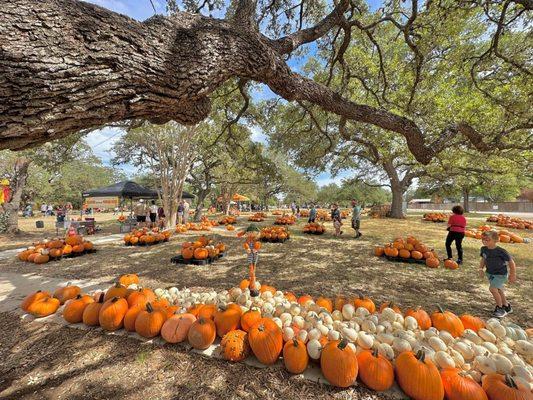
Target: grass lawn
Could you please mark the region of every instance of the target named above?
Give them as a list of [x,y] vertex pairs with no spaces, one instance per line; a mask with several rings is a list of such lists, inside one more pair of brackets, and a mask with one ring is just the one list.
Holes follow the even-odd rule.
[[[139,344],[126,338],[104,336],[92,332],[23,322],[9,314],[0,314],[0,355],[4,361],[0,367],[0,398],[4,389],[13,398],[55,398],[59,396],[71,398],[117,397],[146,398],[196,397],[200,399],[231,398],[324,398],[382,399],[386,397],[357,388],[343,391],[293,378],[281,368],[270,368],[259,371],[251,367],[208,359],[173,348]],[[292,239],[284,244],[263,244],[257,271],[258,280],[282,290],[289,290],[299,294],[334,296],[338,294],[353,295],[360,291],[373,298],[376,304],[391,300],[405,308],[420,305],[432,312],[438,304],[459,314],[467,312],[488,318],[493,306],[486,279],[478,277],[477,271],[481,241],[468,238],[464,240],[465,262],[458,270],[432,269],[416,264],[395,263],[373,256],[373,246],[391,241],[396,236],[414,235],[428,245],[433,246],[442,258],[444,254],[445,225],[421,221],[420,215],[413,215],[405,220],[362,219],[363,238],[354,239],[347,220],[343,237],[335,238],[331,235],[332,223],[326,223],[328,231],[322,237],[300,234],[305,220],[291,227]],[[0,271],[23,273],[34,272],[47,277],[58,277],[65,279],[101,278],[109,282],[122,273],[135,272],[140,275],[142,284],[153,287],[207,287],[219,290],[233,287],[248,274],[241,240],[232,233],[218,227],[213,235],[215,239],[225,242],[229,249],[226,257],[209,266],[175,266],[168,261],[190,235],[173,236],[170,242],[150,247],[125,247],[120,242],[98,245],[98,252],[78,258],[53,262],[40,266],[16,261],[0,262]],[[515,310],[508,318],[524,327],[532,327],[533,244],[502,244],[516,260],[518,284],[508,286],[508,296]],[[269,217],[261,226],[273,223],[273,217]],[[245,218],[241,216],[239,226],[247,225]],[[527,237],[526,231],[515,231]]]

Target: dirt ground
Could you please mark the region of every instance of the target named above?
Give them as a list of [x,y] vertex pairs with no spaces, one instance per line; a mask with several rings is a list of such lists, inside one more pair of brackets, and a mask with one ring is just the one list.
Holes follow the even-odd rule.
[[[0,315],[0,398],[166,398],[182,397],[204,399],[303,398],[376,399],[385,397],[358,388],[342,391],[294,378],[281,369],[270,368],[259,371],[249,366],[206,359],[174,346],[141,345],[134,340],[44,324],[24,322],[12,314],[4,313]],[[464,240],[465,263],[459,270],[432,269],[416,264],[393,263],[373,256],[373,247],[391,240],[397,236],[414,235],[444,255],[445,224],[437,224],[421,221],[418,215],[402,221],[362,219],[363,238],[355,240],[347,221],[342,238],[333,238],[331,223],[326,223],[328,230],[322,237],[300,234],[304,220],[291,227],[292,239],[284,244],[263,244],[257,272],[259,281],[300,294],[334,296],[338,294],[353,295],[360,291],[372,298],[377,304],[390,299],[404,308],[420,305],[430,312],[439,304],[459,314],[467,312],[487,318],[494,307],[485,280],[477,275],[480,241],[468,238]],[[247,275],[242,239],[235,238],[235,233],[218,228],[212,236],[228,245],[227,256],[208,266],[186,266],[170,264],[170,259],[190,235],[175,235],[170,242],[149,247],[126,247],[118,242],[99,245],[97,253],[37,266],[17,261],[0,261],[0,272],[37,273],[42,276],[69,279],[105,279],[110,283],[120,274],[134,272],[140,275],[142,284],[153,287],[203,287],[226,289],[234,286]],[[525,244],[502,244],[513,256],[517,264],[518,284],[508,286],[508,296],[515,311],[507,318],[525,327],[533,326],[531,311],[533,271],[532,266],[533,243]],[[274,221],[272,217],[258,225],[266,225]],[[247,224],[244,217],[238,227]]]

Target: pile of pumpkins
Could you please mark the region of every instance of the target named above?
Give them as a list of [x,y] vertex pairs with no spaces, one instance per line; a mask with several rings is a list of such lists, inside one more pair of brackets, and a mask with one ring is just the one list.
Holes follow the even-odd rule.
[[322,224],[314,222],[306,224],[303,228],[303,233],[310,234],[314,234],[319,235],[323,234],[326,230],[325,226]]
[[175,232],[179,234],[180,233],[186,233],[188,230],[188,228],[186,224],[177,224],[175,230]]
[[487,218],[487,222],[496,222],[497,226],[516,229],[533,229],[533,221],[531,221],[515,217],[510,217],[502,214],[494,215]]
[[213,240],[204,235],[203,235],[192,242],[183,242],[179,252],[183,258],[187,260],[194,259],[200,260],[211,259],[215,258],[221,254],[225,253],[226,248],[224,244],[220,242],[215,245]]
[[293,374],[302,374],[311,363],[318,365],[328,382],[337,387],[350,387],[358,379],[369,388],[378,391],[388,390],[395,380],[407,396],[416,400],[469,399],[499,400],[530,399],[533,386],[533,329],[524,330],[517,325],[493,319],[486,321],[469,314],[458,316],[439,307],[430,313],[419,307],[403,311],[395,304],[387,302],[377,308],[373,300],[362,295],[354,298],[338,296],[334,299],[282,292],[273,287],[255,282],[260,295],[251,298],[247,280],[243,280],[238,287],[221,291],[192,292],[188,289],[150,289],[140,287],[138,277],[134,274],[121,276],[117,283],[105,292],[83,295],[79,287],[68,285],[57,290],[53,297],[44,292],[36,292],[26,297],[21,305],[24,310],[38,317],[52,314],[64,303],[63,318],[70,323],[82,323],[111,331],[123,328],[147,338],[160,336],[169,343],[187,342],[196,349],[207,349],[220,337],[220,356],[233,362],[242,361],[252,354],[264,365],[274,364],[281,356],[286,369]]
[[272,215],[275,216],[279,216],[284,214],[284,212],[280,210],[274,210],[273,212],[272,210]]
[[[422,262],[424,260],[426,266],[433,268],[438,268],[440,265],[440,260],[437,253],[426,245],[413,236],[409,236],[405,239],[401,238],[397,238],[383,246],[376,246],[373,254],[379,257],[386,256],[394,258],[407,260],[412,259]],[[444,266],[449,269],[456,269],[460,266],[453,260],[447,258],[444,262]]]
[[198,223],[189,223],[185,224],[188,230],[193,231],[210,231],[213,225],[212,225],[210,221],[202,221]]
[[293,215],[283,215],[281,216],[276,218],[274,224],[279,225],[292,225],[296,223],[296,217]]
[[263,222],[266,218],[267,217],[265,213],[261,212],[254,214],[248,218],[248,221],[257,222]]
[[171,231],[169,230],[160,231],[159,228],[155,228],[151,229],[145,227],[141,229],[134,229],[129,233],[124,236],[125,245],[131,246],[150,245],[156,244],[162,242],[167,242],[171,235]]
[[[329,211],[327,210],[317,210],[317,220],[327,222],[332,221],[331,215]],[[342,214],[341,217],[342,219]]]
[[226,216],[224,217],[217,222],[221,225],[234,224],[237,222],[237,218],[234,216]]
[[425,213],[423,216],[423,220],[427,221],[436,222],[446,222],[448,218],[447,217],[445,214],[441,213]]
[[89,252],[94,251],[94,247],[93,243],[89,241],[85,241],[81,235],[69,235],[64,239],[57,238],[49,240],[47,239],[40,242],[36,243],[16,255],[20,261],[30,262],[37,264],[43,264],[55,259],[65,256],[80,255]]
[[290,231],[284,226],[272,226],[268,227],[261,228],[260,235],[260,240],[267,242],[277,242],[281,241],[282,242],[290,238]]
[[524,243],[525,239],[519,235],[505,230],[497,230],[495,229],[488,225],[483,225],[476,229],[465,229],[465,236],[470,238],[474,238],[480,240],[482,239],[482,233],[485,231],[496,230],[499,236],[499,241],[502,243]]

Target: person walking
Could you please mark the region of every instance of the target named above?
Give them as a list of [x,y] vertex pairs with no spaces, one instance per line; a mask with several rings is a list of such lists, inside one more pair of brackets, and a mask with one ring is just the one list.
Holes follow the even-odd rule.
[[451,246],[451,244],[455,241],[457,251],[458,255],[457,263],[461,264],[463,260],[463,256],[462,241],[465,235],[465,230],[467,223],[466,219],[463,214],[464,210],[462,206],[457,205],[452,208],[453,215],[449,216],[447,231],[448,229],[448,234],[446,238],[445,245],[448,259],[452,259],[453,257]]
[[310,208],[308,223],[314,223],[317,215],[317,210],[314,204],[312,205],[311,206],[311,210]]
[[352,227],[355,231],[355,238],[359,238],[362,235],[360,231],[360,223],[361,211],[361,207],[355,199],[352,199],[351,206],[352,204],[352,219],[351,221]]
[[158,210],[158,206],[156,205],[155,200],[152,200],[149,209],[150,228],[151,227],[155,227],[156,223]]
[[40,210],[43,217],[46,215],[47,208],[46,204],[43,203],[40,207]]
[[146,220],[146,208],[143,199],[140,199],[134,208],[134,212],[139,227],[144,227]]
[[294,201],[293,201],[290,206],[293,216],[294,215],[296,214],[296,205]]
[[188,200],[184,200],[183,203],[183,222],[185,225],[188,221],[189,216],[190,204],[186,201]]
[[340,211],[337,203],[333,203],[331,212],[331,216],[333,223],[333,224],[335,231],[334,236],[338,237],[344,233],[341,230],[342,223],[342,219]]
[[184,222],[184,217],[183,219],[184,213],[184,204],[182,199],[178,205],[177,213],[178,223],[179,224],[183,224]]

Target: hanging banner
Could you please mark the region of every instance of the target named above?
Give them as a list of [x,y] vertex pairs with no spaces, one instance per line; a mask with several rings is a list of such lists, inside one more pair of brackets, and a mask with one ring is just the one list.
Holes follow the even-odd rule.
[[113,209],[119,206],[119,196],[115,197],[91,197],[87,198],[85,203],[87,208],[109,209]]
[[9,186],[10,184],[9,180],[3,178],[0,182],[0,205],[4,203],[6,203],[10,201],[11,195],[11,190]]

